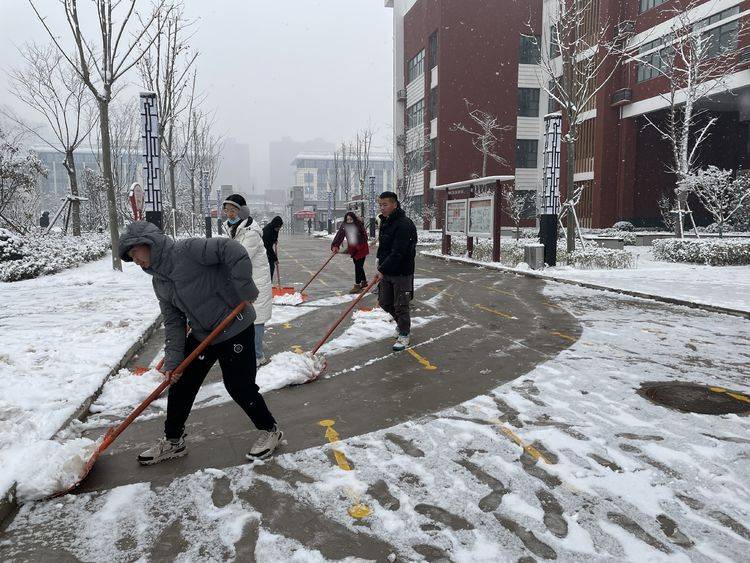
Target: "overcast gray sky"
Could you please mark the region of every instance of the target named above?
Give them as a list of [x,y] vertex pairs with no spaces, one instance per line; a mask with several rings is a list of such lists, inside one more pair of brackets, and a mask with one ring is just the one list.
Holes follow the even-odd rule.
[[[206,107],[216,109],[218,126],[221,132],[250,144],[252,174],[262,187],[268,176],[268,142],[287,135],[299,140],[322,137],[333,142],[352,137],[357,129],[372,123],[377,133],[376,143],[384,147],[391,137],[392,109],[392,10],[385,8],[383,0],[185,0],[187,16],[199,19],[193,43],[200,54],[198,66],[200,84],[207,97]],[[47,37],[26,0],[0,0],[0,69],[19,64],[17,47],[29,41],[47,42]],[[61,4],[56,0],[38,0],[37,5],[48,15],[51,26],[66,32]],[[0,104],[18,105],[9,96],[4,78],[0,83]],[[129,79],[137,84],[138,72],[132,72]],[[89,9],[90,3],[85,1],[80,4]]]

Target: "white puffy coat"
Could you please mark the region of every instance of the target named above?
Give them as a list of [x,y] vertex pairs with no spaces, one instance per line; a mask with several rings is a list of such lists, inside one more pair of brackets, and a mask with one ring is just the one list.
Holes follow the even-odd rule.
[[250,219],[245,219],[238,226],[235,233],[234,239],[242,244],[246,250],[252,262],[252,275],[253,281],[259,291],[259,295],[253,305],[256,313],[255,324],[264,324],[271,318],[272,308],[272,285],[266,252],[262,238],[262,231],[257,222],[253,221],[249,224]]

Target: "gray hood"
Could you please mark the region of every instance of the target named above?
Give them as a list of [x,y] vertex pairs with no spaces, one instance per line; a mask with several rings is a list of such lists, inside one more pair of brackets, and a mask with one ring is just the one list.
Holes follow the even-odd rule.
[[133,262],[128,253],[134,246],[145,244],[151,248],[151,263],[149,268],[144,270],[149,273],[161,273],[169,270],[167,257],[172,247],[174,246],[174,242],[165,235],[153,224],[145,221],[137,221],[129,224],[124,232],[120,235],[119,242],[119,253],[121,259],[128,262]]

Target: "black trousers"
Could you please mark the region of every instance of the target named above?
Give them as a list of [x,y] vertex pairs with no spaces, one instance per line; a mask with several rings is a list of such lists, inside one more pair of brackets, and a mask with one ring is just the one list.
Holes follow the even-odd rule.
[[366,283],[366,274],[364,268],[365,257],[359,259],[353,259],[354,266],[355,270],[355,284],[361,284]]
[[[232,398],[245,412],[259,430],[271,430],[275,424],[275,420],[268,408],[255,382],[256,372],[256,364],[254,340],[254,326],[246,330],[224,342],[209,346],[188,366],[180,379],[169,387],[165,434],[168,439],[177,439],[182,436],[186,422],[197,394],[210,369],[218,359],[222,372],[224,385]],[[199,341],[189,334],[186,339],[185,354],[189,354],[198,346]]]
[[273,283],[273,278],[275,270],[275,266],[276,262],[273,260],[269,259],[268,258],[270,270],[271,279],[272,285]]
[[391,315],[396,322],[400,333],[409,335],[411,326],[410,311],[410,302],[413,298],[414,291],[413,286],[414,276],[394,276],[384,275],[379,283],[378,300],[380,307]]

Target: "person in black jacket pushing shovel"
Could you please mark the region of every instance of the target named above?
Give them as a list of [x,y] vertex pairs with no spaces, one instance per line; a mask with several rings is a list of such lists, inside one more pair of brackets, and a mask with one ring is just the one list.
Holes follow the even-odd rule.
[[393,351],[401,351],[409,347],[411,326],[410,313],[410,303],[414,295],[414,280],[417,234],[415,225],[406,215],[399,203],[397,194],[387,191],[380,194],[378,201],[380,210],[379,248],[377,253],[378,269],[382,276],[378,290],[378,301],[381,308],[392,315],[397,324],[396,342],[393,346]]
[[[172,382],[169,388],[165,435],[156,444],[139,455],[138,460],[143,466],[186,455],[185,424],[197,394],[211,367],[218,359],[227,391],[261,432],[246,457],[251,460],[269,458],[283,437],[255,382],[256,368],[254,337],[255,311],[250,303],[258,297],[258,291],[252,279],[252,263],[244,247],[236,241],[226,238],[171,240],[151,223],[140,221],[130,224],[119,239],[119,253],[122,260],[134,262],[153,278],[153,286],[164,319],[165,335],[165,358],[163,368],[165,374]],[[248,302],[245,308],[185,370],[182,374],[173,371],[233,310],[242,301]],[[186,323],[190,326],[189,335],[185,335]]]

